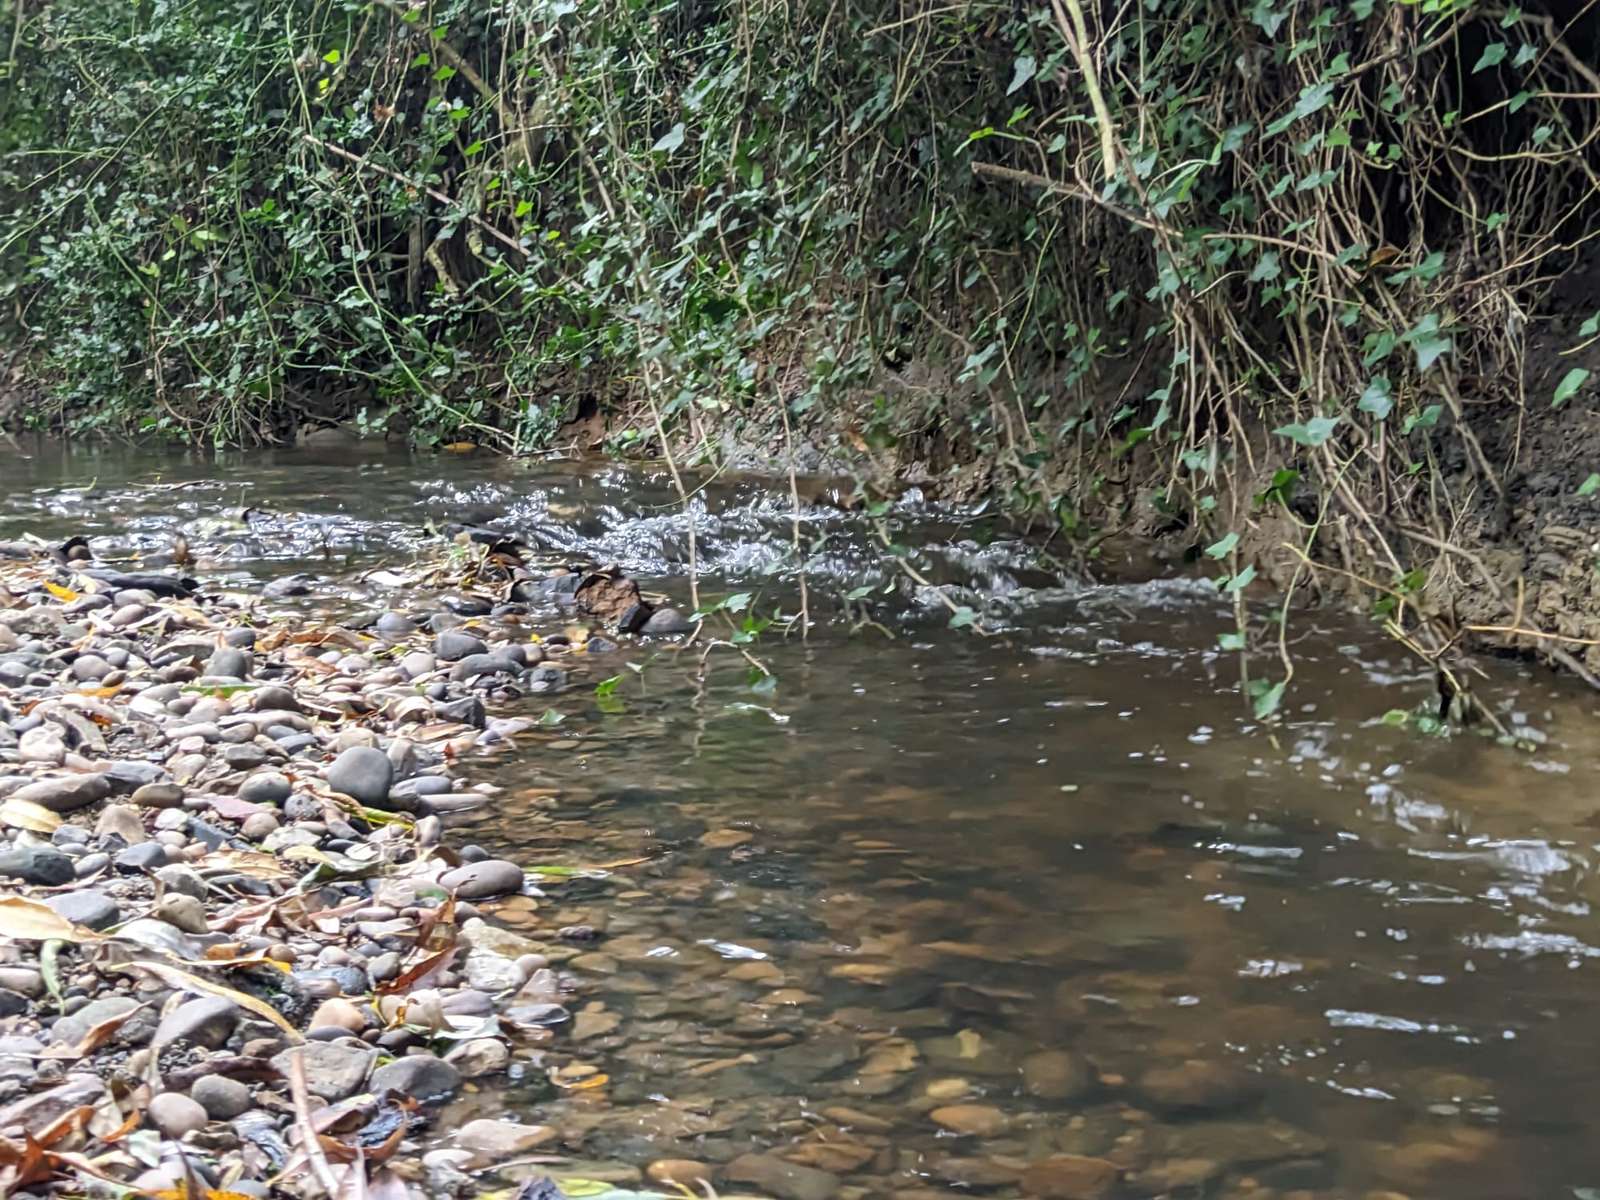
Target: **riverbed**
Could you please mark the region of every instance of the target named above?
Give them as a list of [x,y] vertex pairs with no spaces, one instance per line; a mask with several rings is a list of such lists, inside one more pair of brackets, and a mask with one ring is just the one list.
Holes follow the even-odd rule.
[[[534,1063],[468,1091],[438,1124],[502,1115],[557,1128],[595,1176],[632,1188],[661,1160],[722,1166],[754,1155],[804,1169],[784,1179],[726,1178],[718,1187],[793,1196],[1080,1195],[1582,1197],[1600,1194],[1600,1151],[1583,1132],[1600,1056],[1591,1003],[1600,931],[1591,901],[1599,757],[1592,697],[1542,669],[1503,662],[1480,687],[1524,749],[1465,732],[1439,736],[1387,715],[1427,703],[1432,679],[1366,623],[1336,614],[1301,613],[1291,629],[1296,675],[1277,726],[1259,724],[1237,696],[1236,658],[1216,648],[1232,617],[1209,584],[1191,573],[1098,583],[1061,565],[987,514],[937,508],[909,495],[874,517],[816,484],[797,524],[808,558],[809,637],[780,621],[740,648],[620,640],[607,686],[515,702],[538,725],[480,775],[502,790],[452,832],[520,862],[592,868],[496,909],[498,922],[538,937],[563,929],[563,963],[582,988],[564,1055],[604,1083],[560,1088]],[[332,612],[393,601],[367,573],[435,545],[446,522],[489,519],[550,561],[613,562],[687,612],[690,521],[703,602],[747,593],[727,630],[796,609],[795,535],[786,488],[759,479],[713,479],[685,516],[661,473],[610,466],[345,449],[224,456],[29,446],[1,458],[0,535],[88,536],[102,556],[159,561],[183,534],[198,578],[242,586],[300,573]],[[889,561],[884,542],[908,547],[938,596]],[[1069,1175],[1066,1161],[1111,1163],[1106,1179]],[[948,599],[976,614],[976,628],[950,629]]]

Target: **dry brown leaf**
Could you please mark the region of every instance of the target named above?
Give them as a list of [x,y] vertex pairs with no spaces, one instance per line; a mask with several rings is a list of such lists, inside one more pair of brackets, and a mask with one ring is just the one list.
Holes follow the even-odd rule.
[[48,835],[54,832],[63,822],[59,815],[31,801],[10,797],[0,804],[0,822],[30,832]]
[[0,937],[34,941],[62,940],[77,943],[93,942],[103,940],[103,935],[67,920],[43,903],[18,896],[0,896]]

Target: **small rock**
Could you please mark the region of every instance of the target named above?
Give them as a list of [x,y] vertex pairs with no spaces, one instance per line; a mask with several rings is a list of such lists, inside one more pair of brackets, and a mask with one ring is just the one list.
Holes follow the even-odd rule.
[[430,1054],[418,1054],[397,1059],[381,1067],[372,1074],[371,1090],[381,1093],[384,1089],[392,1089],[402,1094],[424,1100],[440,1098],[452,1094],[459,1089],[462,1080],[460,1074],[454,1066]]
[[1104,1159],[1073,1155],[1057,1155],[1029,1165],[1022,1177],[1021,1186],[1025,1194],[1045,1200],[1101,1200],[1112,1192],[1117,1183],[1120,1172],[1114,1164]]
[[222,646],[215,651],[208,662],[204,672],[205,676],[212,676],[242,679],[248,678],[252,670],[251,656],[243,650],[229,646]]
[[175,892],[190,896],[202,902],[206,899],[206,885],[197,872],[190,867],[179,864],[159,868],[155,873],[155,877],[167,892]]
[[72,662],[71,673],[75,680],[85,682],[96,682],[102,679],[115,668],[103,657],[92,653],[81,655]]
[[11,798],[38,804],[56,813],[74,811],[104,799],[111,794],[114,784],[102,773],[89,773],[53,777],[35,781],[22,787],[11,794]]
[[693,631],[695,625],[678,611],[668,606],[656,610],[643,624],[638,632],[647,636],[674,636],[688,633]]
[[[271,1059],[272,1065],[287,1078],[292,1068],[292,1056],[302,1056],[308,1092],[330,1102],[346,1099],[362,1088],[378,1052],[353,1039],[329,1042],[315,1041],[284,1051]],[[373,1090],[377,1090],[375,1076]]]
[[1192,1059],[1173,1066],[1153,1068],[1143,1073],[1137,1081],[1137,1091],[1148,1104],[1170,1111],[1222,1111],[1242,1107],[1258,1100],[1263,1091],[1259,1078],[1240,1068],[1224,1063]]
[[207,1116],[214,1120],[231,1120],[250,1110],[253,1104],[249,1088],[237,1080],[218,1075],[205,1075],[195,1082],[190,1090],[189,1097],[202,1108]]
[[455,1139],[458,1145],[473,1152],[482,1162],[495,1163],[526,1153],[554,1140],[557,1135],[556,1130],[545,1126],[520,1124],[516,1122],[491,1119],[476,1119],[466,1123],[457,1130]]
[[92,1028],[109,1020],[124,1016],[139,1007],[138,1003],[128,996],[113,995],[91,1001],[75,1012],[57,1019],[51,1027],[51,1039],[72,1046],[78,1045]]
[[73,1074],[59,1085],[0,1108],[0,1129],[21,1126],[34,1133],[40,1132],[66,1115],[82,1107],[92,1107],[111,1100],[104,1083],[94,1074]]
[[60,886],[70,882],[76,877],[76,870],[72,859],[53,847],[43,844],[29,843],[13,845],[0,852],[0,875],[42,886]]
[[1084,1059],[1067,1051],[1051,1050],[1031,1055],[1022,1062],[1023,1089],[1030,1095],[1044,1099],[1065,1100],[1081,1097],[1092,1089],[1095,1081],[1093,1070]]
[[386,754],[372,747],[352,746],[344,751],[328,769],[326,777],[330,787],[368,806],[379,807],[387,802],[393,779],[393,766]]
[[260,842],[280,828],[278,819],[270,813],[261,812],[252,814],[243,821],[240,828],[242,836],[251,841]]
[[745,1154],[731,1161],[725,1169],[725,1177],[732,1182],[751,1184],[782,1200],[830,1200],[839,1190],[839,1179],[831,1173],[790,1163],[769,1155]]
[[109,804],[101,813],[95,825],[94,833],[96,837],[114,836],[120,839],[123,845],[132,846],[148,839],[139,809],[129,804]]
[[74,923],[96,930],[102,930],[117,923],[121,917],[119,906],[107,895],[92,889],[82,889],[47,897],[44,902],[59,915]]
[[249,802],[277,806],[287,800],[292,790],[289,780],[282,774],[276,771],[262,771],[249,776],[239,788],[238,795],[240,799]]
[[54,727],[46,725],[27,730],[22,734],[17,743],[17,760],[26,763],[36,763],[59,766],[64,760],[68,751],[65,742]]
[[510,1065],[510,1052],[505,1044],[494,1038],[475,1038],[460,1043],[445,1054],[445,1060],[457,1069],[464,1079],[474,1079],[501,1073]]
[[163,896],[155,907],[154,916],[188,933],[202,935],[210,932],[204,904],[191,896],[179,893],[170,893]]
[[1008,1119],[1000,1109],[982,1105],[964,1104],[941,1107],[933,1110],[929,1115],[933,1121],[949,1131],[965,1136],[989,1137],[1000,1133],[1007,1127]]
[[333,1027],[343,1029],[351,1033],[358,1034],[367,1027],[368,1021],[359,1008],[348,1000],[341,997],[335,997],[324,1001],[318,1006],[309,1023],[310,1028],[322,1028]]
[[454,629],[447,629],[437,635],[434,645],[434,655],[439,661],[454,662],[471,655],[487,653],[487,646],[482,640],[462,631]]
[[143,785],[135,790],[130,798],[132,804],[144,807],[163,809],[175,808],[182,804],[184,797],[183,789],[179,785],[169,782],[157,782]]
[[117,854],[113,861],[114,866],[120,871],[131,874],[150,871],[167,864],[169,855],[167,848],[162,842],[151,840],[129,847]]
[[179,1040],[211,1049],[220,1049],[232,1033],[242,1014],[238,1006],[223,997],[205,997],[184,1002],[160,1023],[152,1040],[153,1047],[159,1048]]
[[172,1091],[155,1096],[149,1103],[148,1114],[151,1120],[162,1133],[169,1137],[176,1139],[201,1128],[208,1122],[207,1110],[188,1096]]
[[478,862],[470,863],[447,872],[440,877],[439,884],[454,893],[459,899],[475,899],[520,892],[525,882],[524,872],[518,864],[498,859],[488,859]]

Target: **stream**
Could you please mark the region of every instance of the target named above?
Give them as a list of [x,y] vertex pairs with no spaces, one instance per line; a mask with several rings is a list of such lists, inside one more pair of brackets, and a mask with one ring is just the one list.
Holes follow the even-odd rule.
[[[1480,690],[1533,750],[1512,750],[1475,735],[1434,736],[1384,719],[1427,700],[1432,678],[1365,622],[1333,613],[1301,613],[1290,630],[1296,672],[1278,727],[1259,725],[1238,698],[1237,658],[1216,648],[1232,617],[1209,583],[1194,577],[1096,584],[1069,576],[990,515],[901,500],[876,519],[837,506],[820,486],[794,522],[786,486],[746,477],[711,480],[685,516],[665,475],[603,464],[539,463],[375,449],[209,454],[27,444],[0,448],[0,537],[88,535],[101,557],[160,561],[182,533],[205,583],[249,588],[298,572],[333,609],[388,604],[368,572],[438,542],[429,525],[491,517],[542,560],[616,563],[687,612],[690,519],[705,598],[745,592],[758,615],[796,609],[793,538],[811,547],[809,641],[773,626],[747,647],[777,681],[764,690],[736,649],[622,641],[607,695],[588,687],[517,702],[540,726],[476,774],[503,789],[456,834],[521,862],[597,868],[493,911],[509,927],[561,939],[583,989],[569,1046],[600,1085],[556,1088],[534,1062],[455,1101],[439,1125],[503,1114],[580,1133],[592,1176],[631,1187],[660,1159],[720,1164],[757,1150],[807,1169],[792,1177],[719,1188],[810,1199],[1050,1196],[1600,1197],[1600,1147],[1583,1133],[1600,1071],[1600,1024],[1592,1013],[1600,946],[1593,873],[1600,772],[1592,696],[1536,666],[1495,663]],[[885,561],[882,537],[913,548],[926,578],[978,615],[983,632],[950,628],[945,601]],[[1084,1158],[1110,1161],[1122,1175],[1095,1179]]]

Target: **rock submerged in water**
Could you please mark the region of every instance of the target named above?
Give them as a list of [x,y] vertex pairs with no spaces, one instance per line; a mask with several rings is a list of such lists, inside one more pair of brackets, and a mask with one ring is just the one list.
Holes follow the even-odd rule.
[[780,1200],[830,1200],[837,1194],[840,1184],[838,1177],[828,1172],[791,1163],[770,1155],[746,1154],[736,1158],[725,1167],[724,1174],[728,1181],[753,1185]]
[[1022,1173],[1021,1188],[1026,1195],[1044,1200],[1101,1200],[1111,1194],[1119,1179],[1120,1171],[1116,1165],[1106,1159],[1074,1155],[1057,1155],[1032,1164]]
[[1259,1100],[1263,1090],[1259,1077],[1233,1065],[1204,1060],[1192,1059],[1171,1066],[1150,1068],[1137,1079],[1136,1091],[1143,1100],[1154,1107],[1172,1112],[1219,1112],[1242,1108]]

